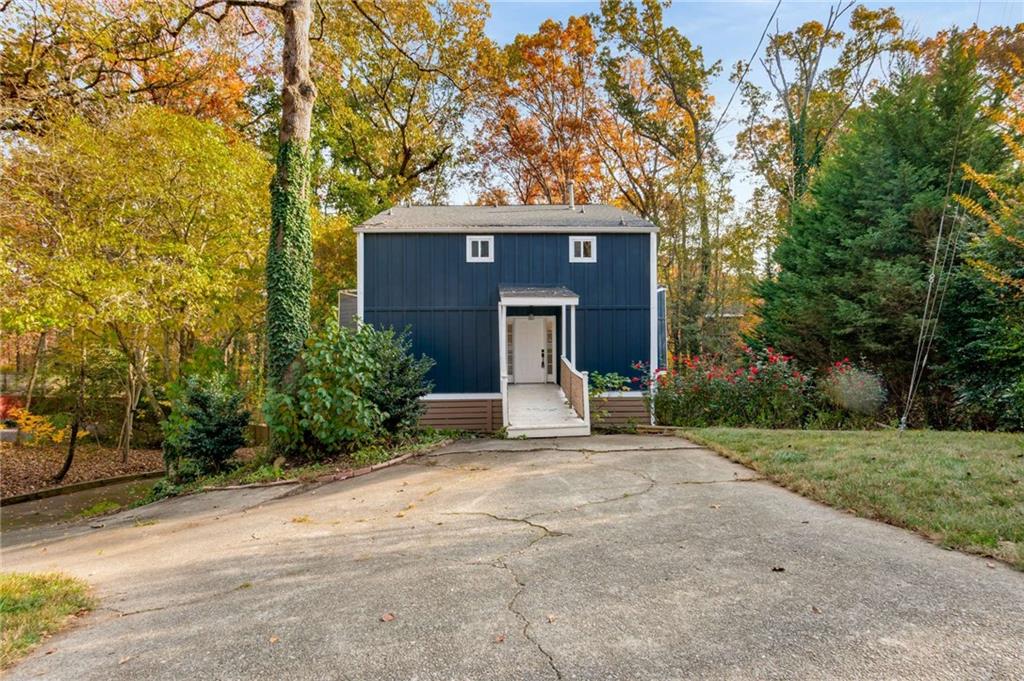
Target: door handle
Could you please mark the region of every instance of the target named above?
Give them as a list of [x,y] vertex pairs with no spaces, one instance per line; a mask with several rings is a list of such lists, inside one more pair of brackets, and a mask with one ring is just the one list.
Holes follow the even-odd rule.
[[545,366],[545,349],[542,348],[540,351],[541,357],[541,367],[544,368]]

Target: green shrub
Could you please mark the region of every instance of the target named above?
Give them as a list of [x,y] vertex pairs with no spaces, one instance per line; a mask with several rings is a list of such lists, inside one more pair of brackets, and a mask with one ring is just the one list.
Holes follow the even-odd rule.
[[415,428],[425,408],[420,399],[431,391],[432,385],[425,377],[434,364],[433,359],[425,356],[415,357],[411,352],[411,341],[408,329],[398,334],[392,329],[376,331],[366,325],[361,332],[369,355],[376,363],[374,378],[367,387],[365,395],[381,413],[383,420],[381,425],[385,433],[394,436],[402,436]]
[[266,402],[266,416],[275,450],[290,456],[317,458],[343,453],[374,441],[383,420],[381,413],[365,393],[377,370],[376,362],[368,355],[365,328],[357,331],[339,327],[335,320],[329,320],[317,334],[310,336],[302,350],[292,393],[269,393]]
[[216,372],[208,376],[190,376],[185,378],[172,401],[171,413],[162,425],[164,436],[163,454],[169,477],[175,480],[190,479],[201,475],[220,471],[236,450],[245,445],[245,430],[250,418],[249,412],[241,408],[244,397],[224,372]]
[[600,424],[610,414],[606,408],[607,399],[602,397],[605,392],[630,391],[630,379],[618,373],[604,373],[592,371],[588,373],[588,391],[591,417],[594,424]]
[[422,412],[420,398],[431,389],[425,378],[434,361],[424,356],[417,358],[409,353],[411,344],[407,332],[399,334],[389,330],[378,331],[368,324],[354,330],[341,328],[333,319],[325,323],[320,331],[308,339],[301,354],[293,389],[289,393],[270,392],[265,401],[265,413],[275,450],[289,456],[300,456],[314,460],[351,452],[404,435],[415,426]]

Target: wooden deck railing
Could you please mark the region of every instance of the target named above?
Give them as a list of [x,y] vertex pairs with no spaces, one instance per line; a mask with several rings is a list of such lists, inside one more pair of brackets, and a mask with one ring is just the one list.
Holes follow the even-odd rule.
[[565,356],[561,356],[560,365],[560,378],[562,390],[576,414],[588,425],[590,421],[589,404],[589,384],[588,375],[584,372],[580,372],[571,365]]

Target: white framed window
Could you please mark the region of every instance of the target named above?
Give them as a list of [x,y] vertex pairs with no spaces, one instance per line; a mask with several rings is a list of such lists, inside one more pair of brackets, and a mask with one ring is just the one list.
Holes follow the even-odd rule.
[[593,263],[597,262],[596,244],[596,236],[569,236],[569,261],[572,263]]
[[479,236],[471,235],[466,237],[466,262],[494,262],[494,236]]

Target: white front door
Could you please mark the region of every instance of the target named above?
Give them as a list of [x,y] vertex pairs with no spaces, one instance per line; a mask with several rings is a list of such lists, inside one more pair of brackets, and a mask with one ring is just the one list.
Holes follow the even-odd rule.
[[545,346],[545,317],[513,317],[513,377],[515,383],[545,383],[547,372],[547,360]]

